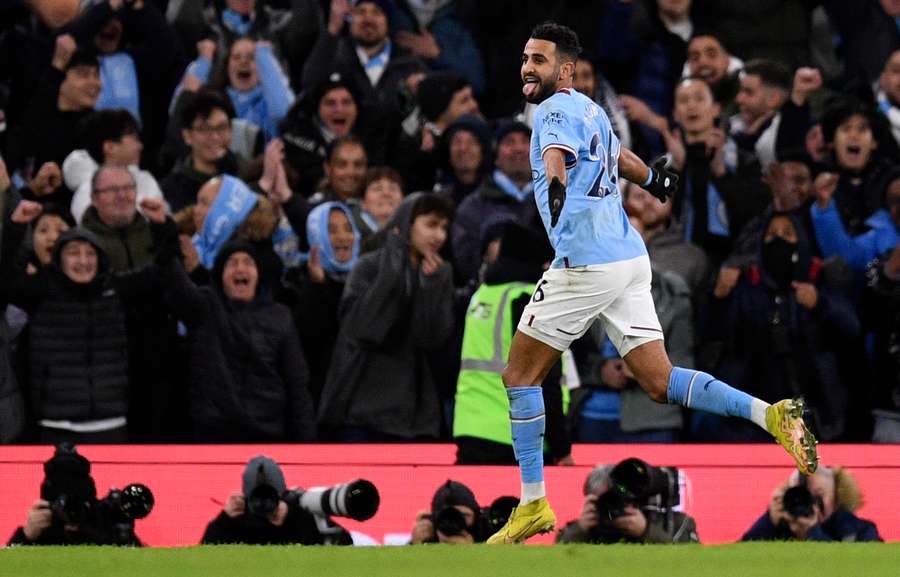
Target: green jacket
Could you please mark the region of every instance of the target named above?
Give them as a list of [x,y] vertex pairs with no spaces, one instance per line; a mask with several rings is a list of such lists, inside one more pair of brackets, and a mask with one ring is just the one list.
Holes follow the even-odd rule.
[[152,263],[153,259],[153,242],[148,221],[138,213],[130,225],[123,228],[111,228],[101,221],[95,207],[91,206],[87,209],[82,219],[82,226],[95,234],[98,238],[102,248],[106,253],[109,259],[111,272],[116,273],[142,268]]

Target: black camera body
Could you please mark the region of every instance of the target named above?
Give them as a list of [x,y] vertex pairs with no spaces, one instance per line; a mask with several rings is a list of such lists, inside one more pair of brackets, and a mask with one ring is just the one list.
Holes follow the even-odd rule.
[[481,507],[476,513],[475,523],[470,528],[466,523],[465,517],[455,506],[446,506],[435,513],[432,519],[436,535],[438,531],[446,537],[460,536],[466,533],[471,534],[475,543],[484,542],[489,537],[501,529],[507,522],[513,510],[519,503],[519,499],[511,496],[501,496],[494,500],[489,507]]
[[617,464],[610,473],[608,490],[598,498],[596,505],[601,524],[608,523],[625,514],[624,508],[630,505],[647,512],[654,512],[664,514],[670,517],[675,508],[680,502],[679,472],[675,467],[654,467],[637,458],[629,458]]
[[824,511],[824,503],[821,497],[812,493],[808,488],[806,476],[800,474],[799,484],[786,490],[782,499],[782,506],[785,512],[794,518],[807,517],[812,517],[816,515],[816,507],[820,511]]
[[140,484],[130,484],[121,489],[112,488],[105,497],[97,500],[95,483],[90,475],[90,462],[78,453],[72,443],[65,442],[58,445],[53,457],[44,464],[45,478],[41,487],[41,497],[49,503],[53,518],[52,525],[73,541],[100,544],[125,545],[137,545],[139,541],[134,533],[134,521],[145,517],[152,511],[155,501],[149,488]]

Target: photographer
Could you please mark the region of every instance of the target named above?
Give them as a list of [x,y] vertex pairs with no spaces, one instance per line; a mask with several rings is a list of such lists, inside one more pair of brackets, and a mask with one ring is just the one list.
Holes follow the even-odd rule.
[[[678,543],[699,543],[695,520],[686,514],[672,510],[679,503],[678,471],[671,468],[654,468],[637,459],[628,459],[615,466],[607,464],[598,465],[587,477],[583,489],[585,500],[583,510],[579,518],[568,523],[558,534],[556,543],[580,543],[607,544],[623,542],[653,544]],[[665,484],[669,489],[661,489]]]
[[96,486],[90,474],[90,462],[76,451],[74,445],[65,442],[59,444],[53,457],[44,464],[45,478],[41,486],[41,498],[31,506],[26,524],[18,528],[7,545],[72,545],[81,544],[143,546],[134,531],[134,521],[147,515],[152,509],[154,502],[152,494],[148,488],[142,485],[128,485],[123,490],[113,489],[101,501],[96,498]]
[[490,509],[485,511],[478,504],[474,494],[469,487],[457,481],[448,480],[437,489],[432,499],[431,510],[421,512],[417,515],[416,522],[412,532],[411,544],[434,543],[483,543],[493,532],[490,520]]
[[859,518],[854,514],[863,504],[862,495],[856,481],[847,470],[841,467],[820,467],[814,474],[808,477],[795,473],[784,483],[774,490],[767,510],[742,537],[741,541],[766,540],[837,541],[883,541],[874,522]]
[[283,472],[277,463],[269,458],[261,455],[252,459],[247,465],[243,474],[243,491],[230,494],[223,510],[207,527],[202,539],[201,544],[226,544],[233,543],[254,544],[353,545],[350,533],[331,520],[331,516],[343,516],[362,521],[372,517],[379,506],[379,496],[374,486],[364,479],[328,488],[295,489],[287,490]]

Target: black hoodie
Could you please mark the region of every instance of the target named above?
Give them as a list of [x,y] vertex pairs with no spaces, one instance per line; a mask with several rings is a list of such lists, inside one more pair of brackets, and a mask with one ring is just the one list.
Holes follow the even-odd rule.
[[174,260],[166,265],[167,299],[178,317],[187,326],[190,346],[190,410],[195,442],[262,442],[313,441],[316,435],[314,409],[307,387],[309,373],[290,312],[286,307],[271,300],[270,292],[263,282],[266,276],[260,273],[255,299],[249,303],[233,301],[226,296],[222,287],[222,272],[229,257],[236,252],[245,252],[258,263],[257,254],[252,244],[242,241],[226,244],[217,256],[212,273],[212,286],[198,288],[188,277],[180,262]]
[[[133,288],[127,283],[131,277],[113,279],[108,275],[109,264],[97,238],[87,230],[75,228],[63,233],[55,245],[51,265],[29,276],[24,270],[5,271],[4,278],[11,279],[7,287],[11,301],[28,311],[30,320],[26,344],[26,354],[29,360],[28,391],[35,418],[42,419],[85,421],[123,416],[127,414],[129,390],[127,339],[125,316],[119,291],[129,293]],[[62,272],[61,255],[66,244],[79,240],[87,242],[95,248],[98,258],[97,274],[91,282],[83,284],[73,282]]]
[[327,431],[334,432],[344,427],[364,428],[379,437],[413,440],[437,438],[441,432],[442,414],[437,387],[426,353],[445,346],[453,330],[452,271],[447,263],[431,276],[425,276],[419,267],[414,269],[409,256],[409,239],[413,210],[422,193],[416,193],[405,198],[384,230],[384,244],[378,249],[362,256],[348,277],[340,307],[341,329],[324,389],[319,410],[319,422]]

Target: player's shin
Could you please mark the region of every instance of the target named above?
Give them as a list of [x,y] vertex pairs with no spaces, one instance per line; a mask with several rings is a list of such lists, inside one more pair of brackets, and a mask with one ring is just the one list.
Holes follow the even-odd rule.
[[510,413],[513,447],[519,465],[522,484],[521,505],[545,496],[543,476],[543,451],[545,424],[545,412],[541,386],[507,387],[507,392],[510,403]]
[[726,384],[705,372],[677,367],[673,367],[668,384],[668,403],[705,411],[720,415],[741,417],[752,421],[766,430],[766,409],[768,404]]

